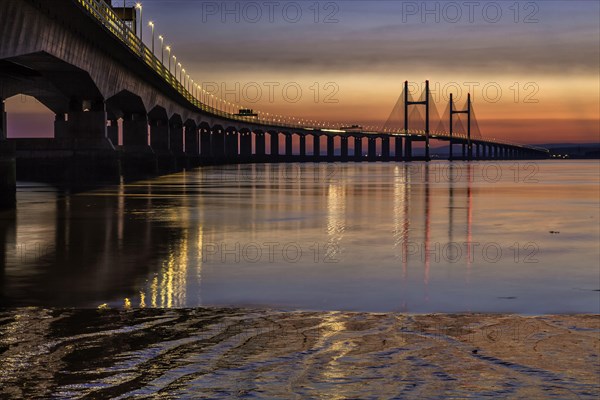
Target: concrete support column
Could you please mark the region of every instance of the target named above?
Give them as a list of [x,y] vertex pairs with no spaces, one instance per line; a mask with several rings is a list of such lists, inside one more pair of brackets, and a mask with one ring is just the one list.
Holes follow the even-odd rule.
[[286,160],[291,160],[293,156],[293,136],[291,133],[285,135],[285,154]]
[[475,156],[478,161],[481,157],[480,152],[480,145],[481,144],[477,143],[475,145],[475,154],[476,152]]
[[[123,123],[123,145],[126,147],[135,147],[140,149],[148,147],[148,123],[146,115],[138,114],[129,114],[125,116]],[[69,126],[71,121],[69,119]]]
[[226,157],[228,162],[237,162],[239,155],[239,144],[238,133],[234,131],[229,131],[225,133],[226,146],[225,144],[226,153]]
[[0,141],[7,140],[7,114],[5,108],[5,100],[1,98],[0,99]]
[[247,162],[250,161],[252,154],[252,133],[248,131],[243,131],[245,132],[240,133],[240,157],[243,162]]
[[212,157],[211,146],[211,134],[209,130],[205,128],[200,130],[200,147],[201,155],[203,162],[211,162],[210,158]]
[[301,134],[299,139],[299,143],[300,147],[299,152],[301,159],[301,161],[305,161],[306,159],[306,135],[302,134]]
[[163,120],[157,119],[155,120],[150,120],[150,141],[152,149],[156,155],[157,171],[159,173],[167,173],[175,171],[177,167],[176,161],[174,156],[170,149],[169,136],[169,125],[168,120]]
[[377,156],[376,151],[376,139],[373,137],[369,137],[368,140],[368,161],[373,162],[371,161],[376,161]]
[[213,162],[220,163],[224,162],[225,154],[225,135],[222,130],[214,129],[211,133],[211,153],[213,160]]
[[[64,139],[68,138],[66,115],[67,114],[55,114],[54,129],[54,138],[57,139]],[[117,137],[117,142],[118,140],[118,135]],[[113,142],[113,144],[117,144],[115,143]]]
[[152,149],[156,152],[160,150],[165,151],[169,151],[169,125],[167,120],[150,120],[150,141]]
[[[60,183],[83,183],[96,182],[111,183],[118,182],[121,172],[119,156],[111,142],[107,137],[107,114],[103,100],[84,101],[71,99],[67,119],[64,114],[56,116],[55,125],[55,139],[37,139],[30,141],[23,139],[17,141],[16,148],[20,155],[17,161],[17,171],[20,178],[26,180],[36,180]],[[146,141],[146,150],[152,153]]]
[[185,129],[185,153],[189,156],[199,156],[199,144],[198,135],[199,135],[197,126],[194,124],[186,124]]
[[382,161],[389,161],[390,159],[390,137],[385,135],[382,139]]
[[199,135],[198,126],[192,121],[188,121],[185,125],[185,156],[186,154],[185,163],[185,168],[192,168],[196,167],[200,165]]
[[183,136],[183,125],[179,122],[175,121],[171,121],[169,128],[169,143],[171,151],[178,157],[182,156],[184,151]]
[[395,155],[394,159],[397,161],[401,161],[403,159],[402,154],[402,145],[403,145],[401,136],[396,136],[395,139]]
[[347,162],[348,160],[348,143],[349,137],[347,136],[341,136],[341,159],[343,162]]
[[77,101],[71,101],[67,124],[66,136],[71,139],[78,139],[105,140],[107,136],[107,131],[106,127],[107,115],[103,100],[95,100],[85,105],[87,111],[84,111],[84,107],[83,102]]
[[15,150],[14,143],[9,142],[7,139],[6,116],[4,99],[0,99],[0,209],[5,209],[14,208],[16,205],[16,169]]
[[462,159],[464,160],[468,159],[467,158],[466,144],[462,143]]
[[279,154],[279,133],[277,132],[272,132],[270,133],[271,137],[271,158],[275,161],[277,161]]
[[313,157],[315,160],[316,161],[320,160],[320,136],[315,134],[313,134]]
[[406,138],[405,136],[404,151],[404,159],[408,161],[408,160],[412,160],[412,140],[408,135]]
[[157,174],[157,161],[154,153],[148,142],[148,133],[149,129],[147,116],[144,114],[126,114],[123,121],[123,152],[122,161],[123,175],[127,178],[135,179],[152,175]]
[[118,120],[115,118],[108,120],[110,126],[107,125],[107,136],[108,138],[115,147],[118,146],[119,137]]
[[255,142],[255,152],[258,160],[263,161],[266,153],[266,144],[265,135],[263,132],[259,132],[254,134]]
[[334,161],[335,153],[335,143],[334,136],[329,136],[328,134],[327,139],[327,161],[330,162]]
[[358,162],[362,161],[362,137],[358,136],[354,138],[354,155],[355,161],[359,161]]

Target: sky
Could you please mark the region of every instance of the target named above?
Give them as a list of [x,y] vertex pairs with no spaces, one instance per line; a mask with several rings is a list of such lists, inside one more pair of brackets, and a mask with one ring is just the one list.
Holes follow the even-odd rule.
[[[235,1],[143,0],[144,40],[150,45],[152,33],[146,23],[151,20],[155,23],[156,47],[160,58],[160,33],[193,79],[215,94],[241,106],[270,113],[338,123],[342,125],[383,126],[400,94],[405,80],[411,81],[411,92],[418,98],[424,81],[429,80],[439,114],[446,108],[449,94],[453,93],[459,108],[465,103],[467,91],[471,93],[482,136],[525,143],[577,143],[600,142],[600,2],[594,1],[320,1]],[[36,135],[51,128],[52,116],[42,115],[43,107],[31,100],[17,97],[7,101],[10,136]],[[114,5],[121,5],[123,0],[115,0]]]

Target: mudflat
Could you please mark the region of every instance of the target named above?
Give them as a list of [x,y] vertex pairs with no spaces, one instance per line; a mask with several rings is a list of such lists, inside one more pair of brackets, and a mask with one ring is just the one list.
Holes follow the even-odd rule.
[[25,308],[0,311],[0,392],[7,397],[81,397],[101,398],[162,395],[166,398],[220,398],[243,397],[268,398],[469,398],[496,397],[525,398],[597,398],[600,393],[600,315],[557,315],[529,316],[498,314],[435,314],[427,315],[332,312],[290,312],[265,310],[209,308],[167,310],[151,309],[123,310],[77,310]]

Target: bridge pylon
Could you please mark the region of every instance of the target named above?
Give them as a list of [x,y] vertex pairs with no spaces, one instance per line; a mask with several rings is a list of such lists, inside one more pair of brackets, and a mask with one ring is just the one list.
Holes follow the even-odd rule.
[[464,110],[454,110],[453,98],[453,94],[450,94],[450,115],[449,134],[450,138],[449,157],[451,161],[453,158],[453,118],[454,114],[467,114],[467,156],[469,160],[473,160],[473,148],[471,138],[471,123],[472,109],[470,92],[467,96],[467,108]]
[[409,124],[409,120],[408,107],[412,105],[425,105],[425,157],[426,161],[430,161],[430,99],[429,80],[426,80],[425,89],[425,100],[421,101],[410,101],[409,98],[408,81],[405,81],[404,94],[404,130],[406,134],[408,134]]

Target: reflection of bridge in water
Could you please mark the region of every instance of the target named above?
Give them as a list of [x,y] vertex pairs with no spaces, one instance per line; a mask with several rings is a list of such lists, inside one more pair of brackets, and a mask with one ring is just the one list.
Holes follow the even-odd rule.
[[[230,103],[205,92],[176,66],[174,72],[145,45],[108,4],[98,0],[14,0],[1,2],[0,19],[2,43],[0,50],[0,172],[4,205],[14,204],[14,149],[16,145],[17,173],[25,178],[76,181],[118,181],[120,176],[137,177],[170,172],[207,163],[314,161],[395,161],[430,160],[430,140],[449,141],[452,159],[508,159],[545,157],[547,152],[542,149],[497,141],[472,134],[472,108],[469,100],[464,111],[456,110],[451,102],[447,129],[430,129],[430,113],[434,108],[428,88],[421,99],[412,101],[406,88],[401,98],[402,110],[396,108],[383,128],[369,132],[357,126],[349,129],[331,124],[238,109]],[[53,139],[17,139],[7,141],[4,100],[18,94],[32,95],[56,115]],[[411,106],[424,106],[423,127],[414,129]],[[414,142],[423,142],[424,154],[416,156],[413,151]],[[452,119],[464,113],[467,121],[456,126]],[[457,156],[453,149],[456,145],[462,148]]]
[[[25,205],[0,220],[0,263],[3,267],[0,277],[0,303],[7,305],[83,306],[93,307],[106,302],[122,304],[127,297],[133,306],[180,307],[224,303],[229,296],[235,301],[238,292],[259,297],[266,293],[287,293],[260,287],[275,273],[277,278],[273,285],[302,285],[318,291],[320,276],[327,280],[335,267],[347,269],[348,275],[335,274],[335,283],[355,279],[351,271],[359,273],[382,267],[373,264],[372,254],[384,255],[389,261],[382,272],[398,283],[397,306],[410,308],[417,302],[428,301],[431,273],[460,268],[467,285],[473,257],[464,252],[471,250],[473,217],[471,197],[472,177],[482,170],[471,164],[449,165],[457,179],[440,180],[439,164],[424,165],[419,170],[406,163],[394,168],[393,179],[389,179],[389,169],[383,165],[369,166],[370,177],[354,179],[356,171],[352,165],[336,167],[332,175],[327,164],[316,170],[310,165],[287,166],[283,164],[226,167],[227,176],[220,171],[172,175],[146,182],[133,183],[64,197],[51,194],[46,201]],[[292,241],[305,252],[298,263],[281,257],[282,241]],[[393,208],[373,226],[373,215],[363,211],[370,206],[380,210],[392,198]],[[277,253],[272,262],[264,243],[279,243]],[[255,246],[263,247],[264,255],[258,258],[245,250]],[[233,206],[226,211],[222,206],[224,197]],[[319,257],[314,259],[314,242],[318,243]],[[377,236],[363,238],[365,230]],[[460,244],[459,254],[451,253]],[[422,298],[413,293],[422,289]]]

